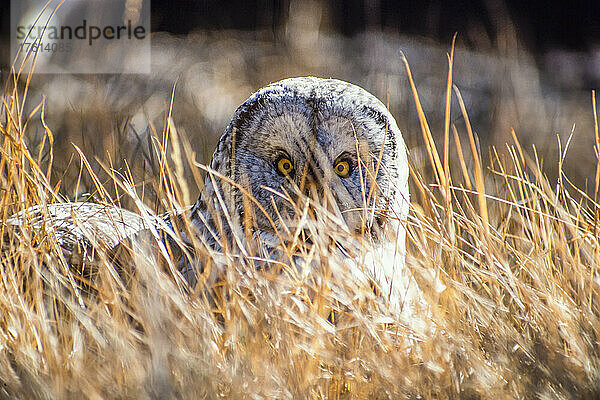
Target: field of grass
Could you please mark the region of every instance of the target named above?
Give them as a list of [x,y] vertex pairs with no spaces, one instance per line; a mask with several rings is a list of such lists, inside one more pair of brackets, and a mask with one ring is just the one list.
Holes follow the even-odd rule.
[[[542,158],[534,149],[522,145],[518,131],[506,129],[506,146],[483,148],[471,126],[459,91],[448,78],[446,90],[438,94],[446,106],[440,132],[432,132],[419,101],[415,82],[412,98],[419,133],[408,141],[420,143],[410,148],[411,176],[411,210],[408,222],[407,267],[420,285],[427,308],[415,321],[392,318],[368,285],[349,280],[325,246],[313,241],[324,268],[302,277],[254,268],[255,258],[228,258],[226,272],[216,281],[207,279],[190,291],[160,251],[145,257],[133,250],[133,272],[124,280],[116,272],[105,249],[98,248],[92,277],[68,266],[52,232],[25,228],[20,234],[3,223],[11,215],[33,205],[90,199],[160,213],[191,204],[202,178],[196,155],[184,134],[177,134],[178,121],[167,104],[160,115],[161,123],[149,130],[143,153],[130,169],[115,143],[104,160],[88,154],[84,145],[66,160],[64,149],[57,153],[54,143],[65,138],[45,121],[46,109],[54,106],[45,102],[30,104],[28,78],[12,76],[4,88],[1,107],[0,212],[2,235],[0,299],[0,398],[209,398],[315,398],[319,399],[474,398],[600,398],[600,239],[598,189],[600,182],[600,157],[585,188],[575,186],[563,168],[569,156],[570,138],[558,142],[556,179],[548,179]],[[588,113],[594,129],[584,140],[600,155],[598,117],[594,101]],[[314,230],[334,235],[324,221],[316,221]],[[452,124],[450,106],[463,117],[464,122]],[[102,109],[97,114],[102,124],[113,123]],[[338,323],[328,321],[332,309],[338,313]]]

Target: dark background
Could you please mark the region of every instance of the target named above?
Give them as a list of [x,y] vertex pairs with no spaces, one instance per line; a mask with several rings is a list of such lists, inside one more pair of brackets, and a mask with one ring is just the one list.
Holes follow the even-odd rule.
[[[497,35],[505,29],[507,23],[514,26],[520,38],[529,51],[538,55],[553,49],[558,49],[587,52],[600,46],[600,1],[591,0],[559,1],[550,2],[509,0],[453,1],[425,0],[416,2],[385,0],[316,1],[325,11],[326,28],[349,36],[365,30],[377,30],[420,36],[445,43],[458,31],[462,44],[480,49],[488,43],[494,43]],[[272,0],[268,1],[252,0],[213,1],[195,0],[152,0],[152,31],[165,31],[177,34],[185,34],[197,29],[219,30],[228,29],[254,30],[259,29],[271,29],[276,39],[279,28],[286,22],[290,7],[290,0]],[[10,1],[2,0],[0,12],[0,24],[2,28],[2,42],[7,41],[10,18]],[[7,62],[3,56],[3,66]]]
[[[510,18],[532,52],[540,52],[555,48],[585,51],[600,44],[600,1],[558,1],[554,2],[506,0],[470,1],[450,1],[428,0],[413,2],[386,0],[337,0],[317,2],[328,10],[330,28],[345,35],[351,35],[367,29],[382,30],[423,36],[438,41],[446,41],[456,32],[460,33],[467,44],[475,45],[474,39],[468,39],[475,33],[488,35],[493,41],[506,16]],[[224,2],[216,1],[178,0],[168,1],[152,0],[153,30],[167,31],[180,34],[188,33],[196,28],[215,29],[245,29],[250,30],[270,28],[275,31],[285,22],[291,1],[257,1],[237,0]]]

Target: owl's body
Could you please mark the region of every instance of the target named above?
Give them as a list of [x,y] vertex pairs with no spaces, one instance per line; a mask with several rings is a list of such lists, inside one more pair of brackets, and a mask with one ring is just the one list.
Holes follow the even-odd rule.
[[[218,251],[243,246],[240,241],[249,234],[263,244],[264,254],[276,254],[274,250],[296,229],[306,230],[306,215],[330,214],[340,230],[370,249],[360,257],[363,263],[370,263],[371,273],[386,294],[397,293],[398,301],[402,301],[403,293],[417,289],[405,268],[405,221],[408,211],[408,166],[404,141],[393,117],[381,102],[362,88],[339,80],[306,77],[282,80],[258,91],[239,107],[220,140],[211,160],[203,191],[188,215],[201,242]],[[142,229],[144,224],[136,214],[125,212],[125,219],[113,219],[100,227],[105,231],[116,225],[114,237],[133,226]],[[180,267],[189,282],[195,281],[189,263]],[[50,211],[47,217],[56,219],[59,213],[68,224],[72,215]],[[14,224],[22,223],[25,212],[10,220]],[[64,226],[65,221],[52,221],[56,224]],[[65,207],[51,204],[50,209]],[[344,246],[340,245],[340,253],[345,254]],[[96,227],[89,225],[88,230],[94,231]],[[292,232],[287,236],[279,233]],[[86,223],[80,218],[78,224]]]

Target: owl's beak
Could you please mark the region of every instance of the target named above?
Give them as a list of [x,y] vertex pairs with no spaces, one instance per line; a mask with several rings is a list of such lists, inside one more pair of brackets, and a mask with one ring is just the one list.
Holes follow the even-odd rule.
[[305,194],[307,196],[315,199],[319,196],[323,194],[323,188],[322,183],[324,178],[322,170],[316,166],[314,162],[309,162],[311,163],[307,163],[302,173],[299,186],[300,192]]

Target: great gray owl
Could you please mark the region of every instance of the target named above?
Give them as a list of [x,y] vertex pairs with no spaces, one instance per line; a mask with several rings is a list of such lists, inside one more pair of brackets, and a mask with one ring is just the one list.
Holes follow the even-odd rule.
[[[405,144],[395,120],[382,102],[360,87],[340,80],[308,77],[286,79],[264,87],[251,96],[238,108],[220,140],[212,157],[204,189],[188,215],[203,242],[217,251],[236,245],[236,239],[249,233],[267,248],[275,248],[281,237],[278,232],[294,230],[299,220],[298,200],[306,196],[322,206],[312,211],[329,210],[344,223],[349,236],[356,234],[368,237],[372,248],[362,260],[370,264],[371,274],[386,292],[407,292],[414,283],[405,270],[405,225],[408,212],[408,166]],[[39,210],[26,210],[10,220],[11,224],[20,224],[26,214],[33,215],[39,225],[45,217],[45,225],[61,229],[58,240],[67,251],[72,251],[74,241],[98,238],[114,242],[128,237],[148,224],[136,214],[111,207],[74,203],[49,205],[42,219]],[[194,280],[189,264],[179,266],[189,282]],[[81,218],[74,225],[72,218],[85,210],[89,217]],[[178,225],[169,219],[168,225],[172,229]],[[83,225],[85,234],[73,228]],[[89,213],[97,216],[90,219]]]

